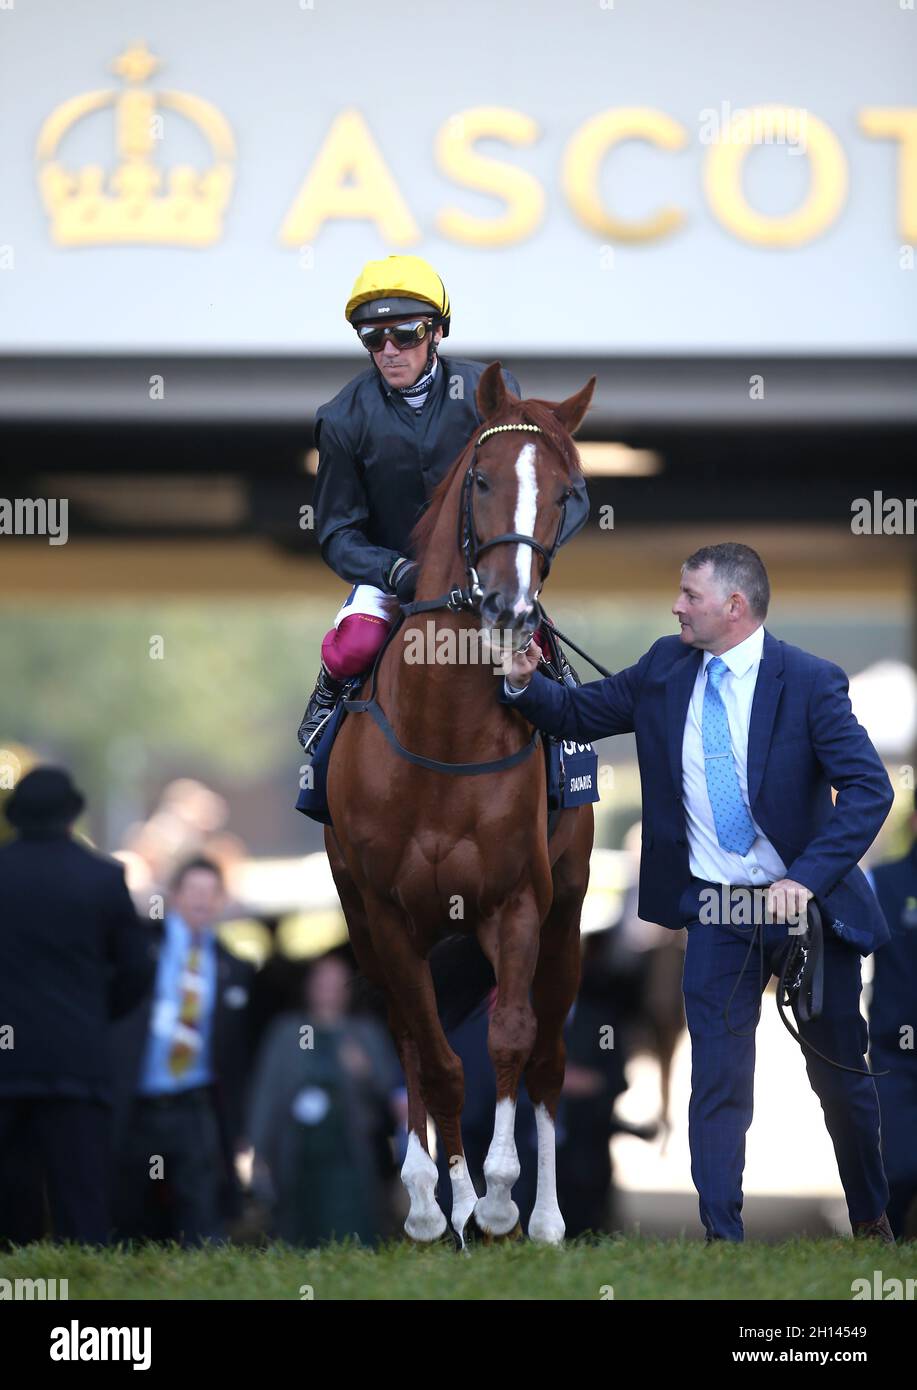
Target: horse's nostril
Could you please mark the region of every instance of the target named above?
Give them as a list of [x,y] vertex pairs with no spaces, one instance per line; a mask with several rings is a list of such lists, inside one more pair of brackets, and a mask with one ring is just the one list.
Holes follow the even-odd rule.
[[482,602],[481,609],[482,617],[489,626],[499,626],[501,620],[508,610],[502,594],[497,591],[492,591],[487,594]]

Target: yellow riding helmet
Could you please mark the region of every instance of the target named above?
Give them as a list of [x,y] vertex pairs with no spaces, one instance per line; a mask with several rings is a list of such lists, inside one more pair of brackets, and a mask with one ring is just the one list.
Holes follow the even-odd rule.
[[440,277],[427,261],[415,256],[393,254],[384,259],[367,262],[358,276],[345,309],[345,318],[354,327],[364,323],[412,313],[433,313],[442,326],[444,337],[448,336],[451,316],[450,300]]

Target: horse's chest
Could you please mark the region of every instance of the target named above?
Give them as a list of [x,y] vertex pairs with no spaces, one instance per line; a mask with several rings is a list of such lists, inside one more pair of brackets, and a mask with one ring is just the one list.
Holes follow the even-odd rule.
[[388,850],[373,854],[371,849],[363,862],[379,890],[388,889],[409,912],[429,917],[432,912],[447,925],[450,920],[470,922],[491,915],[517,888],[521,867],[528,859],[523,845],[514,844],[523,832],[504,827],[501,834],[496,828],[435,830],[416,822],[397,849],[390,845]]

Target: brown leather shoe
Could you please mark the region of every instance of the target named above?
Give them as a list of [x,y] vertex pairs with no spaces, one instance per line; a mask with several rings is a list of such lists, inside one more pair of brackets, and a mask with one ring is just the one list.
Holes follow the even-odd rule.
[[884,1211],[879,1217],[873,1220],[853,1223],[853,1234],[855,1238],[876,1238],[888,1245],[895,1245],[896,1242],[886,1213]]

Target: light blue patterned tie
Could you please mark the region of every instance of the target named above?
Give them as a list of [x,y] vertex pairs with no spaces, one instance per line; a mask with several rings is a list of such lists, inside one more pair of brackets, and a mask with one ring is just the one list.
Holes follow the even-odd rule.
[[756,838],[756,832],[742,795],[732,750],[727,713],[718,688],[728,669],[721,657],[714,657],[707,666],[707,678],[703,702],[702,727],[706,782],[719,844],[725,849],[742,854],[747,853]]

